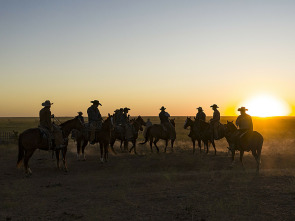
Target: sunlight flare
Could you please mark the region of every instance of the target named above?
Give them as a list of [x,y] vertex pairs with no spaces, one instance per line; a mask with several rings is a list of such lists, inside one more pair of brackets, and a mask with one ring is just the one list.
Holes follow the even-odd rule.
[[252,115],[253,116],[263,117],[282,116],[288,116],[290,113],[290,108],[288,104],[282,100],[274,96],[265,94],[255,96],[247,100],[240,105],[241,106],[245,106],[248,110],[248,114]]

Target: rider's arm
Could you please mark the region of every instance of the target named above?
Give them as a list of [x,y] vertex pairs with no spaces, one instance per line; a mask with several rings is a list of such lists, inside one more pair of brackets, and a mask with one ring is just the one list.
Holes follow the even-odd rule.
[[170,117],[170,115],[167,111],[165,114],[165,116]]

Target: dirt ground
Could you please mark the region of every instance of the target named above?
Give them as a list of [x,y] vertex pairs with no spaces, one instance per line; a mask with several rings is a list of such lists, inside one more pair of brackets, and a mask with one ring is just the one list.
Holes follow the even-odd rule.
[[[23,169],[16,169],[17,145],[0,146],[1,153],[0,158],[1,171],[0,176],[0,220],[295,220],[295,159],[294,154],[262,154],[262,167],[260,175],[255,174],[255,161],[251,154],[246,154],[244,158],[245,172],[242,168],[236,154],[236,163],[233,169],[229,168],[230,158],[224,148],[218,148],[217,156],[214,156],[212,148],[208,155],[197,152],[193,155],[190,143],[178,142],[173,153],[168,148],[168,153],[155,153],[151,154],[148,146],[138,146],[138,155],[120,152],[117,146],[118,155],[110,154],[108,163],[99,162],[99,150],[97,146],[88,146],[86,150],[87,154],[87,161],[77,161],[74,144],[70,142],[69,151],[67,157],[69,172],[65,173],[57,169],[49,151],[36,151],[30,161],[30,166],[34,174],[30,178],[25,177]],[[217,141],[217,147],[222,146]]]

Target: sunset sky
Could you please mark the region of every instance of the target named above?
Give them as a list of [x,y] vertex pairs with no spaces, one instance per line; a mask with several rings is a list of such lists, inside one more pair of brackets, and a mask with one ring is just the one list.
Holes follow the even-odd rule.
[[[287,115],[295,116],[295,1],[277,0],[246,0],[242,1],[230,0],[203,1],[191,0],[136,0],[132,1],[118,0],[95,1],[59,0],[42,1],[18,0],[0,0],[0,117],[11,116],[38,116],[42,104],[47,98],[53,102],[52,111],[56,116],[75,116],[77,111],[86,112],[91,100],[97,99],[104,105],[99,109],[103,115],[111,113],[117,108],[126,106],[130,108],[130,115],[157,115],[162,104],[171,115],[180,116],[195,115],[197,107],[202,106],[207,115],[213,115],[209,105],[218,104],[221,115],[237,115],[236,109],[258,96],[267,95],[276,98],[284,108]],[[269,104],[265,103],[265,110],[274,108]]]

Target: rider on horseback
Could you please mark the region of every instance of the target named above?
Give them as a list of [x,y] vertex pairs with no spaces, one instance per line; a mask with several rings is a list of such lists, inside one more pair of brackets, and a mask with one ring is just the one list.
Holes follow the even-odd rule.
[[82,111],[78,112],[77,118],[84,124],[84,117],[82,115],[84,114],[81,112]]
[[121,109],[116,109],[114,112],[114,119],[116,126],[121,125],[121,120],[123,113],[123,108],[119,108]]
[[216,109],[219,108],[216,104],[212,104],[214,105],[209,106],[214,110],[213,117],[214,118],[210,119],[210,124],[213,138],[216,139],[218,139],[219,138],[218,129],[220,122],[220,112]]
[[202,107],[199,107],[195,109],[199,110],[198,111],[197,115],[196,113],[195,122],[193,128],[193,130],[191,130],[188,136],[191,137],[193,136],[193,131],[196,131],[197,129],[197,124],[198,120],[201,120],[205,122],[206,120],[206,115],[203,110]]
[[128,113],[130,109],[130,108],[125,107],[123,110],[123,113],[121,117],[121,123],[124,129],[124,132],[125,140],[128,140],[132,138],[133,137],[133,133],[130,122],[129,121],[129,117]]
[[240,131],[245,132],[251,130],[249,131],[253,131],[253,126],[252,119],[250,115],[246,114],[246,110],[247,111],[249,110],[244,107],[242,107],[237,110],[240,111],[241,114],[238,117],[236,121],[236,124]]
[[48,140],[49,149],[54,149],[57,147],[62,147],[60,146],[64,144],[62,133],[59,127],[51,122],[51,118],[54,118],[54,115],[51,115],[51,111],[50,110],[52,103],[48,100],[47,100],[41,104],[45,107],[41,109],[39,113],[40,120],[40,124],[39,127],[44,133]]
[[95,134],[96,130],[97,130],[101,129],[103,120],[99,110],[98,109],[99,104],[101,106],[102,106],[97,99],[93,101],[90,102],[94,104],[90,106],[87,111],[88,115],[88,119],[89,125],[91,131],[90,136],[90,144],[95,144]]
[[194,119],[198,120],[201,120],[206,121],[206,115],[203,111],[202,107],[199,107],[195,109],[199,110],[198,111],[197,115],[196,113],[196,118]]
[[169,113],[164,110],[167,109],[163,106],[160,108],[161,112],[159,114],[159,119],[160,117],[161,124],[163,127],[164,131],[167,131],[170,139],[172,140],[176,138],[175,128],[173,126],[170,122],[169,117],[170,117]]
[[240,111],[240,114],[237,119],[236,122],[237,127],[239,128],[236,133],[234,139],[234,148],[237,148],[239,145],[239,140],[245,136],[249,131],[253,131],[253,126],[252,119],[250,115],[246,114],[246,110],[247,111],[249,110],[244,107],[242,107],[237,110]]

